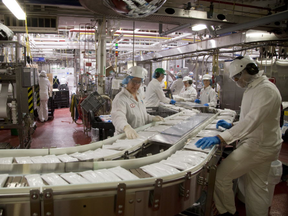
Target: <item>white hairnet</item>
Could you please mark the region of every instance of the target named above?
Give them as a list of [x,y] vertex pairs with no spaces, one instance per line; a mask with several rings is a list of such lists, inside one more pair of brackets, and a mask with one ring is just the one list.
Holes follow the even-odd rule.
[[47,71],[42,70],[40,74],[41,77],[47,77],[46,72]]
[[183,78],[183,82],[186,81],[187,81],[191,80],[192,82],[192,78],[188,76],[186,76]]

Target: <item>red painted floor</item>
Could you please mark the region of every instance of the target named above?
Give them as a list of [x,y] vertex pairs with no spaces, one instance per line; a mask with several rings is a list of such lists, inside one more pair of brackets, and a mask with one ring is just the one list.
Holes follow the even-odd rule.
[[78,144],[80,145],[87,144],[91,142],[90,136],[85,135],[84,132],[83,126],[79,120],[80,124],[76,124],[72,119],[70,113],[69,108],[64,108],[60,109],[55,109],[54,116],[53,120],[49,119],[47,122],[41,123],[39,120],[37,123],[37,128],[32,136],[31,148],[35,148],[62,147],[70,147],[74,146]]
[[[90,137],[84,134],[82,124],[77,124],[73,122],[70,113],[69,108],[64,108],[60,109],[56,109],[54,113],[54,120],[49,119],[46,123],[37,122],[37,127],[35,131],[32,136],[31,148],[38,148],[61,147],[70,147],[74,146],[78,144],[82,145],[90,143],[91,139]],[[288,189],[287,182],[283,181],[276,185],[272,204],[269,216],[288,216]],[[8,142],[14,146],[18,145],[19,141],[17,136],[11,136],[11,132],[6,130],[0,131],[0,142]],[[288,165],[288,143],[283,143],[279,159],[283,164]],[[237,212],[239,212],[239,216],[246,216],[245,209],[245,205],[236,199]],[[288,176],[285,177],[288,179]]]

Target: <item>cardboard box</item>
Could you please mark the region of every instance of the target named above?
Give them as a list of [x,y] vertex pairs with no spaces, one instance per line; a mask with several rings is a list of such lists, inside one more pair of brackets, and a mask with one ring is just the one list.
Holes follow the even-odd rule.
[[47,76],[50,82],[51,86],[53,86],[53,74],[51,73],[47,73]]

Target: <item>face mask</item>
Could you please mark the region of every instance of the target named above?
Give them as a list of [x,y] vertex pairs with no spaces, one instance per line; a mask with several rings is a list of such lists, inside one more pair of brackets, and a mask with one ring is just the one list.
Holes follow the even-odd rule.
[[241,75],[238,79],[237,81],[233,80],[235,81],[237,86],[241,88],[247,88],[250,83],[253,82],[254,78],[255,80],[255,75],[252,75],[248,74],[246,70],[244,70],[241,74]]

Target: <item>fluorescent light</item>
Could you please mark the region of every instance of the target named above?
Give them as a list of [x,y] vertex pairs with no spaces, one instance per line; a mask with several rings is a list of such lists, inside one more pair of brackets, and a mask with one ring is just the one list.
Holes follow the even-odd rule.
[[20,6],[17,2],[16,0],[2,0],[2,1],[6,6],[14,15],[18,20],[25,20],[26,16],[26,15]]
[[192,26],[192,31],[199,31],[207,28],[206,25],[202,24],[200,24]]

